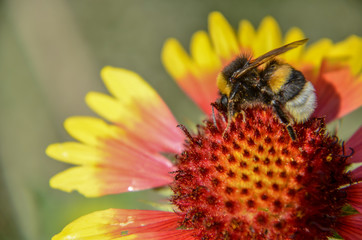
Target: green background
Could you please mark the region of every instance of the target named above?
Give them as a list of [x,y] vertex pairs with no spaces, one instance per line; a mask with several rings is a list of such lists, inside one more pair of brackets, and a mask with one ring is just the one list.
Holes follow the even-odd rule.
[[[175,37],[188,49],[190,37],[196,30],[207,30],[207,16],[212,11],[221,11],[233,26],[237,27],[240,19],[249,19],[256,27],[264,16],[271,15],[277,19],[283,32],[294,26],[300,27],[311,42],[326,37],[338,42],[351,34],[362,35],[362,0],[293,0],[289,1],[279,0],[250,1],[222,0],[199,1],[193,0],[174,1],[168,0],[21,0],[1,0],[0,5],[0,195],[0,239],[27,239],[36,240],[48,239],[73,219],[90,212],[111,207],[122,208],[150,208],[144,201],[151,201],[159,198],[151,191],[147,191],[104,197],[96,199],[87,199],[77,193],[69,194],[50,188],[48,184],[49,177],[70,166],[50,159],[43,153],[49,143],[71,140],[62,127],[62,123],[67,117],[75,115],[94,115],[84,103],[84,95],[91,90],[106,92],[98,74],[103,65],[111,65],[126,68],[137,72],[147,80],[163,97],[179,121],[183,122],[200,120],[202,116],[200,112],[186,96],[178,88],[165,71],[160,60],[160,52],[166,38]],[[347,139],[361,124],[362,109],[345,118],[341,123],[340,133],[343,139]]]

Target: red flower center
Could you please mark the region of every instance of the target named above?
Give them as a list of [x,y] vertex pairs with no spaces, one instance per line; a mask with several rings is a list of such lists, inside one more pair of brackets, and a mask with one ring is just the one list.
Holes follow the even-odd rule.
[[333,236],[333,229],[336,223],[336,218],[342,214],[342,208],[346,203],[346,194],[343,187],[349,184],[351,180],[345,169],[347,156],[342,155],[344,151],[339,141],[326,133],[324,120],[314,118],[303,124],[295,124],[293,127],[297,135],[297,141],[292,141],[284,125],[280,123],[271,109],[258,108],[246,109],[244,120],[241,114],[234,118],[227,132],[223,134],[227,125],[225,114],[217,115],[215,120],[207,119],[204,125],[199,127],[199,133],[193,136],[189,135],[184,150],[177,158],[178,169],[172,187],[174,193],[171,202],[178,207],[177,212],[181,216],[180,227],[196,230],[198,239],[325,239],[329,236]]

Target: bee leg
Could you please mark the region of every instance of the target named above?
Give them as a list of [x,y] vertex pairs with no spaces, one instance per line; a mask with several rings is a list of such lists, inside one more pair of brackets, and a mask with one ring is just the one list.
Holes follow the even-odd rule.
[[224,131],[222,136],[224,136],[227,131],[229,128],[231,124],[233,115],[234,115],[234,111],[233,110],[234,106],[234,102],[230,101],[228,103],[227,115],[228,113],[227,118],[228,116],[227,122],[228,120],[227,125]]
[[297,140],[296,139],[296,134],[292,126],[288,125],[286,127],[290,136],[293,141]]
[[222,135],[224,138],[224,136],[229,128],[231,124],[232,118],[231,116],[232,112],[231,114],[229,110],[228,113],[227,125]]
[[246,118],[246,115],[244,110],[241,110],[240,113],[241,113],[243,118],[243,122],[245,122]]
[[218,128],[217,124],[214,110],[214,106],[212,104],[212,115],[213,123],[216,128],[217,130]]
[[296,138],[296,134],[289,119],[287,115],[283,110],[281,104],[278,102],[273,101],[272,105],[275,113],[276,113],[281,122],[286,125],[286,128],[292,140],[295,141],[297,137]]

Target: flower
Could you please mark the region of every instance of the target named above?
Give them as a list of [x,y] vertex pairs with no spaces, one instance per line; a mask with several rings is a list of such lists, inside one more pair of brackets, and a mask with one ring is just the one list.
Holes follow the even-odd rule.
[[[275,117],[270,109],[258,106],[245,110],[245,116],[237,115],[230,124],[228,131],[223,132],[227,125],[225,110],[212,114],[211,104],[217,99],[216,77],[222,68],[241,52],[253,52],[257,56],[286,43],[304,38],[302,31],[293,27],[283,39],[276,21],[270,17],[265,17],[257,31],[248,21],[241,21],[238,35],[219,12],[212,12],[209,19],[209,34],[202,31],[195,33],[191,42],[191,58],[175,39],[167,40],[162,53],[162,59],[167,70],[180,86],[206,114],[206,120],[199,126],[197,134],[190,133],[184,126],[175,127],[177,123],[166,105],[153,89],[137,74],[123,69],[105,67],[100,74],[112,96],[93,92],[87,94],[86,103],[107,121],[90,117],[73,117],[65,120],[65,129],[78,141],[50,145],[47,149],[47,154],[55,159],[77,165],[53,177],[50,182],[51,186],[69,192],[75,190],[88,197],[94,197],[170,185],[174,193],[170,198],[175,212],[158,211],[111,209],[95,212],[77,219],[64,228],[54,239],[238,239],[325,239],[337,233],[345,239],[358,239],[362,233],[362,167],[347,171],[351,164],[362,162],[362,127],[345,144],[326,133],[325,123],[344,116],[362,105],[361,61],[359,53],[362,48],[362,39],[354,35],[335,45],[326,38],[307,47],[301,47],[280,56],[286,61],[301,71],[315,85],[318,101],[318,106],[312,118],[305,123],[293,125],[298,137],[296,141],[291,140],[284,126]],[[172,163],[162,153],[176,153],[176,163]]]

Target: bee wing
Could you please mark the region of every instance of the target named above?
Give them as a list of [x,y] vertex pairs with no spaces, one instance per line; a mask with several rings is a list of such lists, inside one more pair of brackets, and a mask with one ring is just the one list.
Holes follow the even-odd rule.
[[233,78],[238,78],[250,70],[255,68],[269,61],[275,57],[279,55],[297,47],[304,44],[308,41],[308,39],[305,39],[301,40],[295,41],[278,48],[274,49],[253,60],[250,61],[248,66],[235,72],[232,77]]

